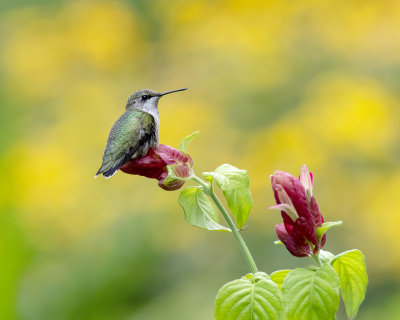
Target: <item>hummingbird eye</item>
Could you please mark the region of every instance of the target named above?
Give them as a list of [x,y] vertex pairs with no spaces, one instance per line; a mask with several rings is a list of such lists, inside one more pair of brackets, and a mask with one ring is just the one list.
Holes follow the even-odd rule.
[[141,97],[144,102],[145,100],[149,99],[149,96],[147,95],[142,95],[142,97]]

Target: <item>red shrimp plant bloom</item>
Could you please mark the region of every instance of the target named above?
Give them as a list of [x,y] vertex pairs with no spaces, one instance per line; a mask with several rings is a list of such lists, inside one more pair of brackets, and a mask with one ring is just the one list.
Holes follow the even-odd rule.
[[318,253],[320,249],[324,246],[326,239],[325,234],[319,239],[315,230],[321,226],[324,221],[312,192],[313,188],[313,175],[308,170],[307,166],[303,165],[301,169],[301,174],[298,179],[286,172],[282,171],[275,171],[271,178],[271,183],[275,198],[277,204],[269,208],[280,210],[283,219],[283,223],[276,225],[276,233],[281,242],[283,243],[291,254],[297,257],[303,257]]
[[193,162],[191,157],[187,154],[167,145],[160,144],[159,147],[154,149],[150,148],[146,155],[136,159],[132,159],[121,167],[120,170],[126,173],[131,174],[144,176],[148,178],[153,178],[158,180],[158,185],[165,190],[176,190],[183,186],[185,178],[189,178],[192,174],[192,168]]

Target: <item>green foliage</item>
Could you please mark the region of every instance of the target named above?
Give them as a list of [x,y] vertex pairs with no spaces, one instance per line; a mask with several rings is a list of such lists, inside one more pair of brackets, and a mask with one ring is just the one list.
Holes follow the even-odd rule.
[[350,250],[340,254],[332,261],[332,265],[339,276],[340,280],[341,293],[343,301],[344,301],[348,318],[352,319],[357,315],[358,309],[365,297],[368,281],[364,256],[360,250]]
[[182,152],[186,153],[189,144],[195,137],[196,136],[200,133],[200,131],[196,131],[191,134],[183,138],[178,147],[178,151],[179,150]]
[[198,227],[203,228],[209,230],[213,230],[230,231],[229,229],[219,224],[218,214],[214,207],[205,193],[201,187],[190,187],[185,189],[181,192],[178,200],[180,204],[184,211],[185,218],[189,225]]
[[[340,199],[343,216],[351,216],[348,231],[368,243],[365,254],[371,256],[368,267],[374,274],[375,281],[369,305],[362,309],[369,318],[396,319],[399,313],[399,278],[391,277],[400,267],[400,239],[396,232],[400,219],[400,202],[387,199],[397,199],[400,185],[399,142],[400,96],[397,89],[399,73],[398,44],[394,39],[400,24],[399,1],[302,1],[291,7],[264,1],[224,1],[212,2],[127,0],[119,1],[0,0],[1,13],[0,80],[0,166],[2,173],[0,185],[0,319],[62,319],[69,318],[114,319],[211,319],[211,314],[204,314],[204,301],[193,284],[192,270],[185,268],[179,280],[167,273],[169,263],[173,269],[182,263],[172,262],[178,256],[186,256],[192,248],[190,236],[186,246],[171,240],[179,227],[174,206],[167,206],[166,195],[158,196],[151,184],[138,177],[130,179],[119,174],[109,181],[93,181],[87,177],[97,166],[108,127],[124,109],[125,97],[133,90],[139,78],[153,89],[166,90],[188,85],[195,89],[186,95],[161,101],[160,142],[173,141],[186,128],[206,128],[209,139],[203,139],[197,148],[203,156],[194,160],[204,166],[228,160],[231,155],[239,156],[243,165],[254,172],[251,191],[260,195],[266,192],[266,168],[293,168],[300,161],[319,164],[321,182],[330,189],[320,193],[320,204],[333,204]],[[123,221],[128,216],[136,217],[151,207],[151,229],[146,233],[141,220],[135,220],[123,242],[105,241],[104,233],[111,232],[109,221]],[[267,254],[268,244],[259,239],[268,239],[274,230],[249,227],[255,252]],[[203,266],[207,281],[216,282],[228,272],[236,273],[236,268],[213,268],[210,263]],[[82,259],[78,277],[62,259],[71,252]],[[157,237],[159,261],[143,243],[150,234]],[[96,315],[90,317],[73,307],[80,304]],[[385,269],[380,260],[372,256],[384,249]],[[230,264],[230,255],[221,255],[220,265]],[[262,200],[257,209],[262,216],[267,201]],[[326,264],[332,257],[321,252],[320,260]],[[60,310],[36,316],[34,310]],[[93,237],[96,245],[84,247],[88,237]],[[267,270],[275,264],[270,259],[261,265]],[[381,304],[371,314],[370,307],[384,297]],[[171,281],[161,286],[154,275]],[[206,240],[197,248],[204,252],[209,245]],[[16,223],[2,220],[11,214]],[[5,313],[18,308],[14,317]],[[102,311],[108,303],[112,313]],[[150,310],[157,310],[157,316],[149,316]],[[100,290],[103,298],[93,300]],[[70,282],[76,283],[76,289],[70,290]],[[28,264],[30,254],[34,254],[32,263]],[[137,250],[143,253],[129,258]]]
[[319,253],[319,258],[322,264],[323,263],[331,263],[331,262],[335,257],[335,255],[328,251],[322,250],[320,250]]
[[275,282],[278,286],[280,290],[282,285],[284,279],[291,270],[280,270],[273,272],[270,276],[271,280]]
[[221,188],[231,211],[235,217],[237,226],[239,229],[244,226],[252,208],[253,202],[249,188],[249,181],[248,172],[237,168],[229,164],[223,164],[217,168],[214,172],[204,172],[203,175],[207,177],[213,176],[217,185]]
[[273,281],[269,279],[268,275],[262,272],[258,272],[254,274],[249,274],[244,277],[230,282],[224,285],[219,291],[216,299],[215,310],[215,318],[218,320],[246,320],[250,319],[271,320],[281,320],[283,315],[283,308],[281,300],[281,294],[277,286]]
[[341,225],[344,222],[340,221],[335,221],[337,222],[324,222],[320,227],[316,229],[316,232],[318,239],[321,239],[324,233],[325,233],[332,227]]
[[312,270],[304,268],[299,268],[292,271],[286,276],[282,284],[283,300],[285,307],[285,313],[288,320],[327,320],[334,319],[339,303],[339,278],[334,269],[328,264],[323,264],[320,269]]

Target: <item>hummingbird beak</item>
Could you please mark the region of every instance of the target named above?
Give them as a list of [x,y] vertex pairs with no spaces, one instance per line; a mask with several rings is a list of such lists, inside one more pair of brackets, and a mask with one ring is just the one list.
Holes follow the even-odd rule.
[[158,96],[160,97],[165,95],[168,94],[181,91],[187,90],[189,88],[181,88],[183,89],[179,89],[165,92],[159,94]]

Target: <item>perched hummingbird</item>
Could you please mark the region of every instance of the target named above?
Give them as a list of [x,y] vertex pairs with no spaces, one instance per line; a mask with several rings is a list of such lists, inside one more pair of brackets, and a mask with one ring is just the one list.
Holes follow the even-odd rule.
[[126,110],[118,119],[111,128],[108,138],[103,157],[102,164],[95,177],[102,173],[104,177],[108,178],[115,174],[118,169],[131,159],[140,157],[147,154],[150,147],[154,148],[158,147],[159,141],[159,122],[158,102],[161,97],[170,93],[186,90],[187,88],[175,90],[160,93],[147,89],[140,90],[135,92],[127,99]]

